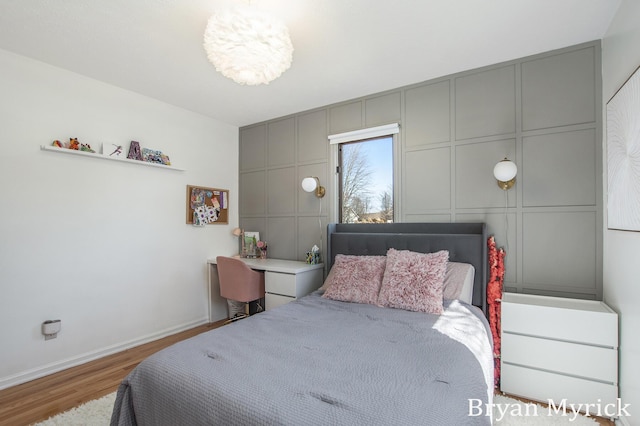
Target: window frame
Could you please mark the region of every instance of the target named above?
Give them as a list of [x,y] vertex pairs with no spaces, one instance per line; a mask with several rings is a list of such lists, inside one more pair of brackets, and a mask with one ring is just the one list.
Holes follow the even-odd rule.
[[[343,147],[346,145],[365,144],[369,142],[381,140],[390,140],[391,145],[392,157],[391,163],[392,169],[391,185],[392,192],[391,194],[392,198],[391,202],[393,211],[395,212],[395,188],[394,182],[395,162],[394,141],[392,136],[378,136],[371,138],[341,143],[337,144],[338,150],[338,166],[336,170],[338,177],[338,198],[337,196],[338,208],[337,212],[338,214],[337,222],[342,223],[354,223],[352,222],[344,222],[343,213],[343,174],[344,170],[343,165]],[[395,221],[395,213],[392,217],[392,221]]]
[[331,170],[333,170],[333,177],[328,184],[330,188],[330,194],[336,194],[329,199],[329,222],[339,222],[341,218],[341,175],[339,172],[340,160],[339,145],[343,143],[352,142],[357,142],[388,137],[392,137],[393,167],[393,222],[399,222],[402,215],[401,210],[402,188],[400,176],[401,161],[400,154],[400,125],[397,123],[387,124],[387,125],[361,129],[353,131],[328,136],[330,146],[329,165]]

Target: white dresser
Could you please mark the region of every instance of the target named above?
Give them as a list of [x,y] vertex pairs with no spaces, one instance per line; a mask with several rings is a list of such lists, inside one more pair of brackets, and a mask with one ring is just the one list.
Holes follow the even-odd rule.
[[618,395],[618,315],[603,302],[510,293],[504,293],[502,300],[501,331],[502,343],[501,350],[501,392],[544,402],[551,400],[558,406],[564,398],[567,404],[616,404]]

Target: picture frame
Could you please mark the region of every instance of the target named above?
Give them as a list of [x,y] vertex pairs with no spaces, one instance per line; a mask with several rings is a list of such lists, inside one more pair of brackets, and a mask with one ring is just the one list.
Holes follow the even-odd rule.
[[107,142],[102,142],[102,155],[113,158],[126,158],[126,149],[124,145]]
[[245,231],[244,234],[245,247],[245,251],[246,257],[257,257],[258,253],[258,249],[256,243],[260,240],[260,236],[259,232],[251,231]]
[[640,170],[633,166],[640,161],[640,72],[638,67],[606,104],[607,169],[607,229],[630,231],[640,231],[640,189],[637,184],[640,180]]
[[225,189],[205,187],[192,185],[187,185],[186,190],[186,223],[196,226],[202,226],[214,224],[228,224],[229,216],[228,208],[229,206],[229,190]]

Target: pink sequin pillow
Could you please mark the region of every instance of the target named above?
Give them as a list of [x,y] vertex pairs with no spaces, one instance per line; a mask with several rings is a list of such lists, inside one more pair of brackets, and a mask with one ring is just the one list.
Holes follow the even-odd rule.
[[385,256],[368,256],[336,255],[335,261],[330,273],[332,280],[328,283],[323,297],[335,300],[358,303],[376,304],[385,268],[386,260]]
[[443,283],[449,256],[448,250],[425,254],[403,250],[389,249],[387,253],[387,263],[377,303],[381,306],[421,312],[439,314],[443,313]]

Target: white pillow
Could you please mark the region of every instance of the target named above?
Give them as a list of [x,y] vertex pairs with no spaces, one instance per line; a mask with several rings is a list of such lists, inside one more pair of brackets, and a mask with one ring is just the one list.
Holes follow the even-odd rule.
[[455,262],[448,262],[443,285],[443,299],[448,300],[457,299],[472,305],[475,269],[471,264]]

